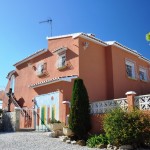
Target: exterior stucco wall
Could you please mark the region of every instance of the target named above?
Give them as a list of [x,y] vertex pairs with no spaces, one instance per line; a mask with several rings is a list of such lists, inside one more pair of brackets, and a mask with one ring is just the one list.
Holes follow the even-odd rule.
[[[71,39],[73,38],[71,37],[68,38],[51,40],[48,40],[48,47],[49,51],[33,59],[18,66],[17,66],[16,70],[17,74],[15,81],[15,95],[18,101],[19,99],[23,104],[23,106],[26,106],[31,108],[33,105],[32,100],[35,96],[39,94],[37,91],[31,88],[29,88],[29,85],[46,80],[63,76],[79,75],[78,53],[79,55],[78,46],[78,40]],[[56,64],[56,63],[58,59],[58,55],[55,53],[53,53],[54,50],[64,46],[68,48],[66,52],[66,59],[68,66],[66,69],[62,70],[58,70]],[[43,62],[47,63],[47,76],[38,77],[36,74],[36,72],[33,67],[34,65],[35,67],[38,62]],[[49,88],[49,86],[45,86],[40,88],[38,88],[42,91],[39,93],[45,93],[45,91],[52,91],[46,89]],[[57,87],[56,90],[60,88],[58,87]],[[50,87],[50,89],[52,85],[50,85]]]
[[71,82],[62,82],[56,83],[49,85],[41,87],[36,88],[34,89],[37,94],[38,95],[45,94],[53,92],[59,91],[59,104],[60,108],[59,113],[60,121],[65,122],[66,120],[66,114],[68,114],[68,110],[66,108],[66,104],[61,103],[64,101],[70,101],[72,93],[72,91],[73,81]]
[[[83,79],[88,92],[90,102],[91,101],[100,100],[98,99],[104,100],[107,98],[106,85],[106,71],[105,52],[105,47],[103,46],[81,38],[80,37],[80,41],[79,60],[79,77]],[[89,45],[85,50],[83,44],[84,42],[88,42],[89,44]]]
[[[125,97],[125,93],[128,91],[134,91],[139,95],[147,94],[150,93],[150,81],[148,78],[148,81],[146,82],[140,80],[139,77],[139,66],[141,66],[147,69],[148,73],[148,75],[150,78],[150,73],[149,69],[150,65],[148,63],[141,59],[137,56],[123,50],[114,46],[112,46],[112,59],[113,73],[114,97],[114,98],[118,98]],[[136,78],[135,80],[128,77],[126,71],[125,60],[128,59],[134,62],[135,64],[135,72]]]
[[[128,91],[135,91],[138,95],[142,94],[146,94],[150,92],[150,82],[144,82],[139,80],[139,77],[135,80],[128,78],[126,73],[125,60],[126,58],[135,61],[137,74],[139,70],[139,66],[142,66],[148,69],[149,79],[150,77],[150,70],[149,72],[150,65],[146,62],[140,59],[136,56],[132,54],[114,46],[106,46],[99,44],[93,42],[80,37],[74,39],[71,37],[65,37],[67,38],[49,39],[48,42],[48,51],[45,53],[29,61],[24,63],[17,66],[15,76],[16,76],[15,83],[15,95],[17,100],[21,107],[26,107],[31,108],[35,105],[31,100],[38,95],[46,94],[52,92],[59,91],[60,101],[59,99],[60,112],[59,110],[60,121],[66,122],[66,114],[70,113],[66,104],[62,104],[63,101],[70,101],[72,93],[73,82],[60,82],[47,85],[35,88],[34,89],[29,87],[32,84],[58,77],[65,76],[77,75],[82,78],[87,89],[89,97],[90,102],[98,100],[105,100],[109,99],[125,97],[125,93]],[[67,68],[62,70],[58,70],[57,67],[58,54],[52,52],[61,47],[67,47],[66,56]],[[43,62],[47,63],[47,75],[39,77],[36,74],[35,68],[39,62]],[[6,91],[9,91],[10,85],[10,81],[8,81]],[[85,42],[88,42],[89,44],[87,48],[83,47]],[[11,105],[11,112],[14,108],[14,105]],[[9,100],[6,98],[6,102]]]

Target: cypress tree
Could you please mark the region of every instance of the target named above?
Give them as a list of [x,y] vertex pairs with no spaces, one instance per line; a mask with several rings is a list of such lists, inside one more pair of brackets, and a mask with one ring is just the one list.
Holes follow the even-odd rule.
[[85,138],[88,132],[91,128],[90,114],[89,101],[88,94],[85,86],[82,79],[78,78],[76,80],[75,78],[73,89],[71,101],[71,106],[69,120],[69,127],[75,134],[79,139],[81,139]]

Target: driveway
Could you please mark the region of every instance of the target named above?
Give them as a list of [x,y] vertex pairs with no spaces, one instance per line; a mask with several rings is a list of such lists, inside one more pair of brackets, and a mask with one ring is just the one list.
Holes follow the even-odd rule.
[[85,146],[74,145],[65,143],[60,141],[59,138],[52,138],[48,137],[45,133],[41,132],[15,132],[11,133],[0,133],[0,149],[3,150],[99,150],[95,148],[89,148]]

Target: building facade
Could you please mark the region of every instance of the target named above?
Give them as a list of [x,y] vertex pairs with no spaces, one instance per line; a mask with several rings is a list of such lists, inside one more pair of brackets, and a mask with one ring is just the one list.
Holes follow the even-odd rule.
[[[125,97],[125,93],[128,91],[135,91],[138,95],[150,93],[150,61],[131,49],[117,42],[113,41],[105,42],[98,39],[91,34],[77,33],[76,34],[72,34],[47,38],[48,44],[48,49],[43,49],[14,64],[15,69],[8,74],[8,83],[5,91],[7,91],[11,88],[15,96],[15,100],[21,108],[35,108],[42,118],[44,123],[47,124],[49,119],[54,118],[63,122],[67,122],[67,116],[69,113],[69,104],[72,93],[73,82],[75,78],[82,78],[84,82],[88,92],[90,103],[95,101]],[[7,108],[8,97],[6,97],[3,104],[3,108]],[[12,101],[10,105],[10,110],[13,111],[15,106]],[[42,122],[36,124],[41,124]]]

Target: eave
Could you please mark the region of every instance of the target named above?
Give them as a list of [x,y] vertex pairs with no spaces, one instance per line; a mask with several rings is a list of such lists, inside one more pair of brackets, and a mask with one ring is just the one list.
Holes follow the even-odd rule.
[[72,79],[78,78],[78,76],[77,75],[74,75],[70,76],[64,76],[51,79],[42,81],[40,82],[38,82],[34,84],[29,85],[29,87],[34,89],[35,88],[41,87],[47,85],[48,85],[59,82],[63,81],[70,82],[71,82]]
[[49,50],[47,49],[43,49],[41,50],[40,50],[31,55],[20,61],[14,64],[13,66],[17,67],[18,66],[30,60],[43,54],[47,52]]
[[112,45],[122,49],[123,50],[136,56],[140,59],[150,64],[150,60],[148,60],[148,59],[144,57],[136,51],[125,46],[115,41],[110,41],[106,42],[108,45]]
[[9,79],[10,79],[12,75],[16,73],[16,72],[17,71],[13,70],[9,72],[6,78]]

